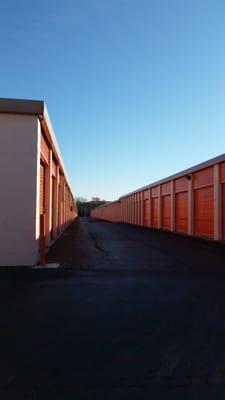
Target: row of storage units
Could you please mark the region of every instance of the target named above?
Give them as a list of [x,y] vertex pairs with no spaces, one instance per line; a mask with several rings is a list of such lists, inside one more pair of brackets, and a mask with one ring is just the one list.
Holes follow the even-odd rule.
[[44,223],[43,234],[45,237],[45,247],[50,246],[60,234],[77,215],[76,208],[72,192],[68,183],[62,167],[57,159],[57,154],[53,150],[50,143],[42,130],[41,135],[40,160],[40,190],[39,194],[40,206],[39,208],[40,212],[40,217],[43,216]]
[[[95,209],[91,213],[92,217],[118,222],[122,222],[140,225],[148,227],[208,238],[218,240],[225,240],[225,154],[213,159],[143,188],[122,197],[117,201]],[[115,211],[115,203],[116,205],[116,214]]]
[[101,206],[95,208],[91,210],[91,216],[97,218],[102,219],[113,222],[122,222],[122,214],[121,201],[119,200],[116,201],[107,203]]
[[76,203],[68,180],[52,125],[44,101],[12,99],[0,99],[0,150],[2,149],[0,160],[0,176],[1,184],[4,189],[1,193],[0,234],[0,266],[30,266],[39,263],[45,264],[45,254],[48,249],[65,229],[77,216]]

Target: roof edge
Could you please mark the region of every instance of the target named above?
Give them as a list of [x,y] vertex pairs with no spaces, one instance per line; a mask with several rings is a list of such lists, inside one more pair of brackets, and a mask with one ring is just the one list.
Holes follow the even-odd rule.
[[162,179],[154,182],[150,184],[128,193],[119,197],[119,199],[122,199],[128,196],[132,195],[141,191],[146,190],[153,187],[167,182],[184,176],[190,174],[191,174],[197,171],[211,166],[215,164],[220,163],[225,161],[225,153],[198,164],[192,167],[186,169]]
[[18,99],[0,98],[0,113],[6,113],[34,115],[44,115],[44,108],[45,108],[43,100],[32,100]]

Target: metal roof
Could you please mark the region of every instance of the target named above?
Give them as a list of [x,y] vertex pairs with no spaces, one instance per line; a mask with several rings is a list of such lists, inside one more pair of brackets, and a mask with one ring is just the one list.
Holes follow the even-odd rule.
[[189,168],[181,171],[181,172],[176,173],[160,180],[154,182],[150,184],[140,188],[125,195],[123,195],[118,199],[120,199],[150,188],[167,182],[184,176],[189,175],[197,171],[211,166],[215,164],[220,163],[225,161],[225,153],[206,161]]

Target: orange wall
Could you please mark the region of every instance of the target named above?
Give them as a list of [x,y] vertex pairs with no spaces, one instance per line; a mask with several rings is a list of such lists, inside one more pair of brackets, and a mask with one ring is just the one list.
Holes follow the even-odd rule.
[[194,167],[183,174],[178,174],[171,178],[155,185],[150,186],[146,189],[141,189],[136,192],[123,197],[118,201],[109,204],[103,207],[93,210],[92,217],[101,218],[115,222],[122,222],[140,225],[194,235],[208,238],[225,240],[225,161],[216,161],[214,164],[211,159],[209,162],[204,163],[204,167]]

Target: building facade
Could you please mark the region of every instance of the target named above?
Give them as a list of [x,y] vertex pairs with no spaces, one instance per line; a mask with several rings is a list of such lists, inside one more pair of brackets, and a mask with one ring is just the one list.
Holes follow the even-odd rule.
[[158,229],[217,240],[225,240],[225,154],[202,163],[198,165],[137,190],[121,197],[116,201],[92,210],[91,216],[115,222],[123,222]]
[[72,192],[66,173],[45,103],[43,101],[0,99],[0,175],[1,187],[0,202],[1,206],[0,219],[0,266],[24,266],[35,265],[43,254],[55,241],[77,215],[76,206]]

